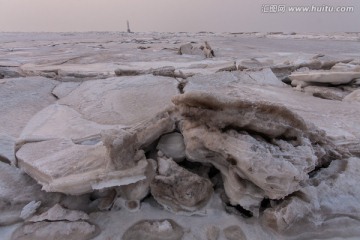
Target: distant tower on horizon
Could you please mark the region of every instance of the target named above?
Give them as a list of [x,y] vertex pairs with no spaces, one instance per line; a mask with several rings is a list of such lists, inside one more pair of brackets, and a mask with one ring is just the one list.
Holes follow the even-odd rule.
[[131,33],[129,21],[127,19],[127,32],[130,33]]

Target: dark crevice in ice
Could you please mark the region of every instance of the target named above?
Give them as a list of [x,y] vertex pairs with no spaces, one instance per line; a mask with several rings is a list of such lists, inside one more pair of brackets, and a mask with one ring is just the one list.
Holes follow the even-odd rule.
[[264,198],[261,203],[260,206],[260,212],[264,212],[266,209],[271,208],[271,206],[270,199],[268,198]]
[[0,162],[2,162],[6,164],[9,164],[10,166],[11,163],[8,159],[0,155]]
[[184,94],[184,89],[187,83],[187,81],[185,80],[180,80],[178,83],[178,89],[180,94]]
[[208,176],[210,179],[216,176],[216,175],[220,173],[220,171],[216,168],[212,166],[209,171]]
[[[251,211],[244,209],[241,205],[237,205],[235,206],[228,203],[226,205],[227,208],[231,208],[241,215],[241,216],[245,218],[249,218],[253,217],[253,213]],[[233,212],[235,211],[231,211],[229,212]]]

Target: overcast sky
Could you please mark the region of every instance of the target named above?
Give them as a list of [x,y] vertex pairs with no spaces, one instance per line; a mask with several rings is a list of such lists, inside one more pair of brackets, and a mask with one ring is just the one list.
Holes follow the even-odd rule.
[[[273,31],[320,32],[335,32],[344,31],[349,32],[353,31],[360,32],[360,0],[0,0],[0,31],[126,31],[126,20],[129,20],[132,31],[168,31],[173,32],[184,31],[195,32],[199,31],[230,32],[256,31],[265,32]],[[277,3],[289,6],[325,5],[336,6],[352,6],[356,9],[352,13],[261,13],[262,5]]]

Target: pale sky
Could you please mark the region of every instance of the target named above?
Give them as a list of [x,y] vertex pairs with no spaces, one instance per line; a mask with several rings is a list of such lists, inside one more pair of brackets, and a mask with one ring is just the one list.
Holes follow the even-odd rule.
[[[136,32],[141,31],[176,32],[182,31],[193,32],[202,31],[225,32],[240,32],[251,31],[268,32],[272,31],[295,32],[360,32],[360,0],[0,0],[0,31],[50,31],[54,32],[61,31],[126,31],[126,20],[130,21],[131,29]],[[288,6],[304,6],[313,5],[320,6],[324,5],[335,6],[354,6],[354,13],[289,13],[261,13],[262,6],[267,4],[284,4]]]

